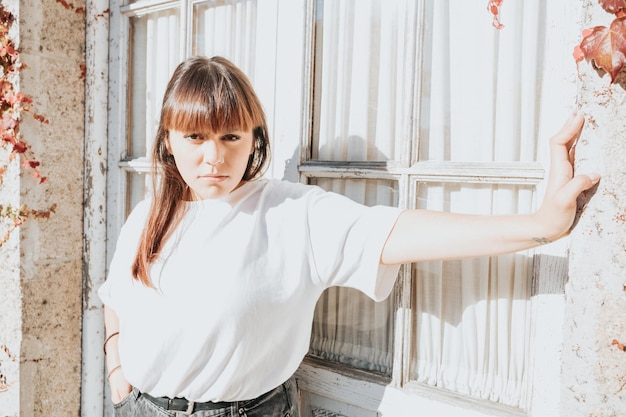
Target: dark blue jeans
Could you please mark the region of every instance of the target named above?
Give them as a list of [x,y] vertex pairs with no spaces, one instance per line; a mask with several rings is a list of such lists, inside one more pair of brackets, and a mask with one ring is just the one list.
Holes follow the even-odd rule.
[[[200,410],[192,414],[193,417],[299,417],[297,385],[295,379],[291,378],[285,383],[271,391],[252,400],[231,402],[229,406],[213,410]],[[119,403],[114,405],[115,417],[183,417],[184,413],[165,410],[144,397],[136,388],[129,395]]]

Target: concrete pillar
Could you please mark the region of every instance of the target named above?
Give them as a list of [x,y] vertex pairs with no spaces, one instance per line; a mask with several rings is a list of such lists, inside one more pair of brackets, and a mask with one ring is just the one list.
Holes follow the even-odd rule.
[[[566,286],[566,301],[561,390],[562,405],[561,416],[586,416],[605,417],[626,415],[626,352],[612,341],[626,343],[626,337],[626,224],[626,72],[622,71],[616,83],[611,84],[609,75],[594,69],[590,63],[579,63],[580,79],[579,102],[588,119],[584,132],[577,148],[578,168],[581,172],[599,170],[603,177],[595,193],[590,193],[580,202],[586,205],[577,228],[572,233],[569,266],[569,281]],[[594,2],[586,2],[582,27],[607,26],[614,18]]]
[[17,78],[18,89],[33,99],[33,112],[41,114],[50,121],[45,125],[26,114],[21,123],[21,132],[24,140],[31,144],[34,155],[41,163],[40,170],[49,180],[40,186],[29,170],[14,162],[0,189],[0,204],[10,201],[14,206],[26,205],[33,209],[47,209],[56,203],[56,210],[48,220],[29,220],[14,232],[9,242],[0,248],[0,370],[6,379],[4,391],[0,392],[0,413],[1,417],[51,416],[68,417],[80,415],[83,213],[84,86],[85,16],[82,1],[3,0],[3,5],[16,16],[14,41],[19,47],[20,59],[27,67]]

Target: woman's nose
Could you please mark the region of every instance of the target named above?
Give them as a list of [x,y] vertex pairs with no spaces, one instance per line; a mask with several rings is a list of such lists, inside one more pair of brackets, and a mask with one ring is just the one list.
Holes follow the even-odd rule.
[[211,165],[218,165],[223,163],[224,159],[223,150],[221,145],[218,140],[209,139],[211,140],[206,140],[202,146],[203,148],[203,161]]

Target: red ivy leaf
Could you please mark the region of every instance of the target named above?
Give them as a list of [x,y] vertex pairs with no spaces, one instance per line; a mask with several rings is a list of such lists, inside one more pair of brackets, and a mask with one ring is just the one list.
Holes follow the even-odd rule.
[[4,137],[4,133],[9,134],[13,133],[14,135],[14,132],[17,126],[17,122],[9,112],[6,112],[2,115],[2,119],[0,119],[0,130],[2,130],[3,134],[3,139]]
[[49,124],[49,120],[44,117],[43,115],[37,114],[33,114],[34,119],[42,123],[43,124]]
[[611,24],[610,28],[603,26],[594,27],[589,35],[584,37],[579,46],[581,53],[587,61],[593,60],[594,64],[607,72],[611,78],[611,82],[614,82],[618,74],[621,70],[626,62],[626,18],[617,18]]
[[501,29],[505,26],[500,22],[499,15],[499,9],[502,4],[503,0],[490,0],[487,7],[488,11],[493,15],[492,25],[497,29]]
[[613,14],[617,14],[620,10],[626,10],[626,0],[599,0],[599,3],[603,8],[606,11]]
[[622,343],[615,339],[613,339],[611,344],[614,345],[616,345],[618,349],[623,351],[626,352],[626,346]]
[[27,145],[23,142],[18,141],[13,144],[13,148],[12,152],[15,153],[21,153],[21,154],[25,153],[27,149]]
[[[585,54],[582,49],[581,45],[577,45],[574,49],[574,51],[573,55],[576,62],[579,62],[585,59]],[[583,42],[586,37],[587,37],[593,33],[593,29],[584,29],[582,33]]]

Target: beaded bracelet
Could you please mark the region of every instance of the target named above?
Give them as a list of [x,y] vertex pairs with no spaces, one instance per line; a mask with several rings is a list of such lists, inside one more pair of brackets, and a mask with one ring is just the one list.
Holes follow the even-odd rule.
[[108,336],[105,340],[103,344],[103,350],[106,357],[107,353],[106,348],[108,342],[109,342],[111,338],[117,335],[119,335],[119,331],[117,331]]

